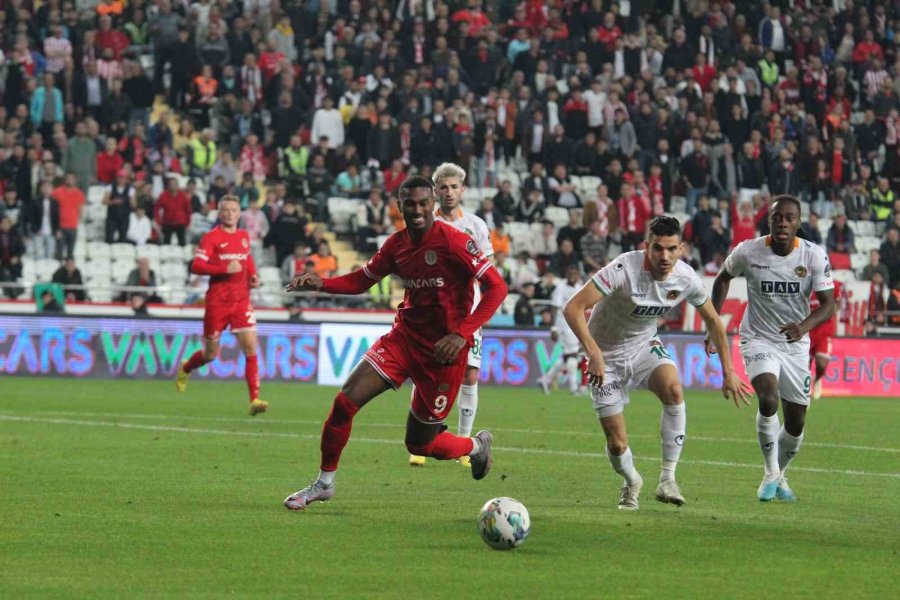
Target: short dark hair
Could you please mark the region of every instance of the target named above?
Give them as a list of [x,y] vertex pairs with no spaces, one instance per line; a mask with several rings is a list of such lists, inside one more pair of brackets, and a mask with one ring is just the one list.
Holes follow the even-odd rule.
[[786,202],[794,204],[799,212],[802,213],[802,209],[800,201],[795,197],[786,193],[773,197],[772,206],[778,203],[782,202]]
[[681,236],[681,225],[677,218],[665,215],[661,215],[653,218],[650,223],[649,228],[649,233],[656,236]]
[[406,191],[418,188],[428,188],[432,195],[434,190],[433,184],[429,179],[419,175],[413,175],[406,178],[401,184],[398,189],[398,196],[403,194],[404,191]]

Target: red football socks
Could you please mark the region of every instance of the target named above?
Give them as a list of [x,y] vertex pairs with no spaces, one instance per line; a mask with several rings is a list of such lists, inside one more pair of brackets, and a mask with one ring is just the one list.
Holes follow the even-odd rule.
[[257,354],[246,356],[245,378],[248,387],[250,403],[259,398],[260,381],[258,371],[258,363]]
[[453,434],[448,431],[444,431],[435,438],[428,447],[429,452],[426,454],[439,460],[446,460],[459,458],[470,454],[474,447],[474,443],[470,437],[461,437]]
[[347,443],[351,433],[353,417],[360,410],[354,403],[340,391],[335,399],[330,413],[323,426],[320,449],[321,449],[321,460],[320,467],[322,471],[336,471],[342,451]]
[[197,350],[188,360],[183,368],[185,372],[189,373],[198,368],[206,364],[202,350]]

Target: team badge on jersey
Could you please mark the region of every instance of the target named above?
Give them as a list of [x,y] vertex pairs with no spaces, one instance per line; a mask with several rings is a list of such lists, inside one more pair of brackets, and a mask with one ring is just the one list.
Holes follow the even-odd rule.
[[667,293],[666,298],[668,301],[672,301],[676,299],[679,296],[680,292],[679,290],[671,290]]
[[424,260],[427,265],[431,266],[435,265],[437,261],[437,257],[434,251],[429,250],[425,253]]
[[807,274],[808,273],[807,269],[803,266],[798,266],[795,270],[795,275],[799,278],[804,278]]
[[438,388],[439,393],[440,392],[444,392],[448,390],[449,388],[449,384],[445,383],[441,383]]
[[243,238],[245,239],[242,239],[242,245],[244,248],[248,248],[249,247],[249,243],[247,238]]
[[473,255],[478,255],[479,251],[476,244],[473,239],[472,241],[471,239],[467,241],[466,246],[467,250]]

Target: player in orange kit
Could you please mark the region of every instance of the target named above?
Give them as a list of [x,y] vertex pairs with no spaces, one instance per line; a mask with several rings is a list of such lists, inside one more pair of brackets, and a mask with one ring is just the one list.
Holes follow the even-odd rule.
[[249,235],[247,231],[236,229],[240,216],[240,201],[234,196],[229,195],[222,198],[219,203],[219,216],[220,224],[203,236],[197,249],[191,267],[191,273],[210,276],[209,287],[206,296],[204,323],[205,349],[197,351],[180,365],[175,386],[180,393],[185,391],[191,372],[215,359],[218,353],[221,334],[228,326],[236,336],[246,359],[245,377],[248,385],[250,403],[249,414],[254,416],[267,410],[269,404],[259,399],[259,377],[258,373],[256,319],[250,299],[250,288],[259,287],[260,282],[250,250]]

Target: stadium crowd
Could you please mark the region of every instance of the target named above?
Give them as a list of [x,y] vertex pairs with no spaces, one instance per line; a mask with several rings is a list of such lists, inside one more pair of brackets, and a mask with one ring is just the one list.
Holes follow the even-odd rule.
[[[535,322],[529,298],[548,298],[554,281],[572,262],[591,272],[616,252],[638,247],[650,217],[667,212],[681,217],[689,245],[685,257],[698,270],[714,274],[735,244],[766,232],[768,199],[790,193],[804,201],[804,234],[827,247],[835,269],[855,269],[856,276],[871,281],[870,318],[883,323],[886,310],[900,310],[900,52],[900,17],[896,2],[800,0],[772,4],[750,0],[587,1],[365,0],[199,0],[4,0],[0,21],[0,186],[0,274],[7,297],[22,294],[23,264],[28,260],[72,259],[81,234],[111,244],[192,244],[215,224],[217,200],[229,193],[239,197],[259,261],[281,269],[283,279],[304,268],[327,274],[340,269],[325,237],[333,197],[353,200],[360,208],[352,243],[363,253],[373,252],[379,237],[404,226],[393,193],[408,173],[425,174],[444,160],[465,166],[470,190],[480,190],[473,207],[490,227],[498,264],[518,298],[516,322]],[[103,226],[85,231],[91,189],[102,186]],[[128,284],[149,284],[155,277],[148,264],[129,265]],[[78,263],[68,260],[53,275],[54,281],[81,281]],[[189,279],[185,268],[181,281],[195,291],[203,283]]]

